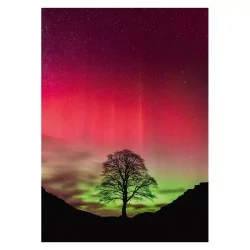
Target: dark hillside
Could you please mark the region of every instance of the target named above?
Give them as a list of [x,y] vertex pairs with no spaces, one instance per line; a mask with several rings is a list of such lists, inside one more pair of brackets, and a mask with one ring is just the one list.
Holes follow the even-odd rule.
[[42,241],[65,242],[69,241],[88,242],[142,242],[208,242],[208,183],[201,183],[193,189],[188,190],[176,200],[170,204],[163,207],[158,211],[154,213],[147,213],[139,214],[130,219],[124,220],[119,217],[100,217],[87,212],[81,211],[74,208],[62,200],[53,195],[48,193],[42,188]]

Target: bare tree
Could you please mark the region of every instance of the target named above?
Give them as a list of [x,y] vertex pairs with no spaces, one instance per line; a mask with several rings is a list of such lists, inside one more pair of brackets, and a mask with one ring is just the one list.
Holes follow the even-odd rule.
[[140,156],[129,150],[125,149],[126,150],[118,151],[107,156],[108,159],[103,163],[103,172],[101,176],[103,177],[102,181],[100,186],[98,186],[100,201],[106,203],[113,202],[117,200],[122,200],[123,204],[122,209],[122,217],[127,217],[126,211],[126,207],[127,203],[133,199],[136,200],[141,200],[144,198],[152,199],[156,197],[150,192],[150,187],[157,187],[157,183],[155,179],[149,175],[147,170],[144,164],[144,160]]

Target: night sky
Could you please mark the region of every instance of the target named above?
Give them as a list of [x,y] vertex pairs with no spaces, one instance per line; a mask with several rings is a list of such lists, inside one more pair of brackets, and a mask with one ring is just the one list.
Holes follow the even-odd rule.
[[158,189],[152,191],[158,198],[153,201],[147,201],[129,204],[127,212],[131,215],[141,212],[158,210],[162,205],[169,204],[186,190],[203,181],[208,181],[208,9],[188,9],[42,9],[42,184],[46,190],[58,196],[77,208],[100,215],[120,215],[120,203],[107,205],[101,204],[98,200],[95,188],[100,182],[102,163],[110,153],[127,148],[141,155],[150,174],[158,183]]

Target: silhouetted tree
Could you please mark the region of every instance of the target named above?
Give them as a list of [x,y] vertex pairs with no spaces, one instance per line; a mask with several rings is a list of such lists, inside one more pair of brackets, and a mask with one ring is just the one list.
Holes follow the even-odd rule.
[[107,156],[108,159],[103,163],[103,172],[101,176],[103,177],[102,181],[100,186],[98,186],[100,201],[106,203],[113,202],[116,200],[122,200],[123,204],[122,209],[122,217],[127,217],[126,210],[126,206],[129,201],[133,199],[136,200],[141,200],[144,198],[152,199],[156,197],[150,192],[150,187],[157,187],[157,183],[155,179],[149,175],[147,170],[144,164],[144,160],[140,156],[129,150],[125,149],[126,150],[118,151]]

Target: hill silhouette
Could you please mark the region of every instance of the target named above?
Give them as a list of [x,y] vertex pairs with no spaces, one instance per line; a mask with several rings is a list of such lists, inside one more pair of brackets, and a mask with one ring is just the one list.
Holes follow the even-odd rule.
[[47,192],[42,187],[42,241],[45,242],[208,242],[208,183],[201,183],[192,189],[187,190],[184,194],[168,205],[164,206],[158,211],[154,213],[145,213],[139,214],[129,219],[125,220],[120,217],[101,217],[87,212],[81,211],[76,209],[57,197]]

